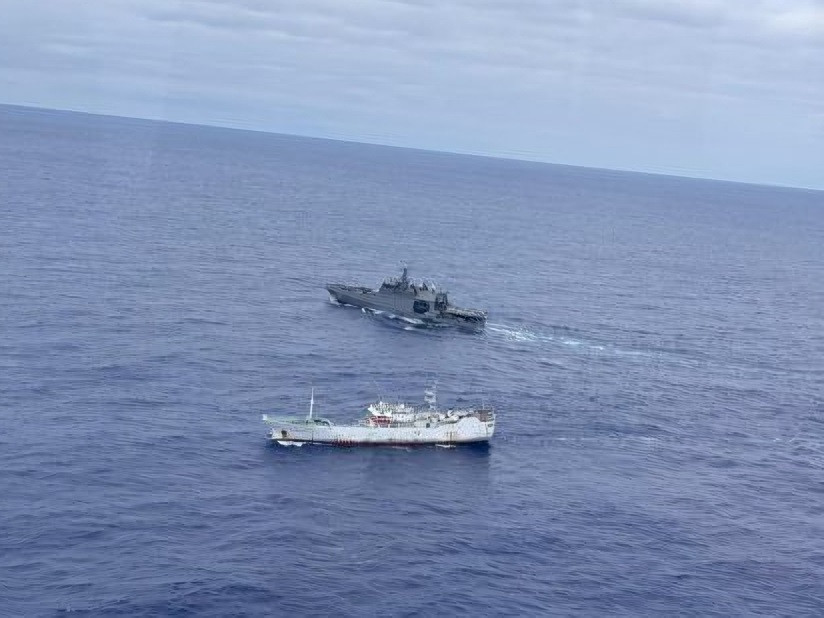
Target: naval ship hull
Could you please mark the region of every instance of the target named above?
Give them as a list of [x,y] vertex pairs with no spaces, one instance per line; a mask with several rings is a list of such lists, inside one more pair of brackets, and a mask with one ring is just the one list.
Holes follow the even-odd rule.
[[386,293],[365,287],[336,284],[328,284],[326,288],[332,300],[340,304],[350,305],[378,312],[384,312],[426,324],[463,326],[476,329],[484,327],[486,320],[486,314],[480,310],[465,309],[449,305],[442,309],[436,309],[433,303],[426,301],[426,311],[416,310],[415,302],[422,302],[404,295]]
[[270,419],[263,417],[271,425],[270,439],[282,445],[322,444],[337,446],[451,446],[488,443],[494,432],[494,418],[484,421],[476,417],[462,418],[456,422],[431,426],[401,427],[384,427],[357,425],[330,425],[299,421],[293,422]]

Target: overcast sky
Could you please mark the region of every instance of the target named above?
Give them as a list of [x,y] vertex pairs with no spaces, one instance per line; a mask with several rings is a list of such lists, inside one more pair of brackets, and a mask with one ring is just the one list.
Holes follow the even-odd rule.
[[824,188],[824,0],[293,0],[0,0],[0,102],[267,130],[277,132],[528,159],[578,165]]

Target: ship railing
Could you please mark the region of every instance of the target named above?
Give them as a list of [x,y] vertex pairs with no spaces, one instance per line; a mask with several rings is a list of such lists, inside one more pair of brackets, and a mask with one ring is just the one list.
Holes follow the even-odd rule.
[[485,317],[487,314],[485,310],[478,309],[450,306],[448,309],[449,312],[455,315],[478,317]]
[[287,425],[294,426],[315,425],[334,426],[334,422],[326,418],[316,417],[309,419],[305,417],[296,417],[274,416],[266,414],[262,414],[262,418],[263,422],[274,425]]
[[480,409],[475,412],[475,414],[480,421],[484,422],[495,421],[495,412],[491,409]]
[[358,425],[364,427],[395,428],[405,428],[414,426],[414,421],[396,421],[382,422],[372,421],[365,419],[358,420]]

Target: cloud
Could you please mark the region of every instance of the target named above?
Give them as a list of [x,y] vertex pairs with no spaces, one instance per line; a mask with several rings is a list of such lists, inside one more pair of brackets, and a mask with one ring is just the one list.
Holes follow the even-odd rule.
[[805,6],[786,7],[775,11],[765,19],[768,27],[777,32],[788,34],[794,36],[819,38],[824,37],[824,6],[809,5]]
[[[820,144],[811,143],[811,136],[820,136],[824,96],[824,3],[769,0],[370,0],[303,0],[299,3],[262,0],[116,0],[54,4],[45,0],[31,0],[8,7],[0,27],[0,101],[157,117],[468,152],[514,155],[564,163],[661,171],[679,171],[749,180],[808,184],[822,166]],[[763,158],[751,156],[754,148],[774,151],[776,159],[801,158],[795,178],[778,179]]]

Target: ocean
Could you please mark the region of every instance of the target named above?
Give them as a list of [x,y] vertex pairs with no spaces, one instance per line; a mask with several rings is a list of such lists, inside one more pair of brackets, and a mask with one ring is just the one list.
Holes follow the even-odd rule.
[[[315,615],[368,616],[505,615],[824,615],[824,192],[689,179],[447,154],[208,127],[2,106],[0,121],[0,616]],[[436,378],[442,405],[488,402],[498,410],[497,433],[488,449],[281,447],[268,443],[260,414],[305,414],[313,386],[317,413],[337,421],[352,419],[377,395],[415,402]],[[330,303],[323,284],[338,281],[376,285],[402,264],[448,288],[453,302],[490,311],[484,333],[421,328]]]

